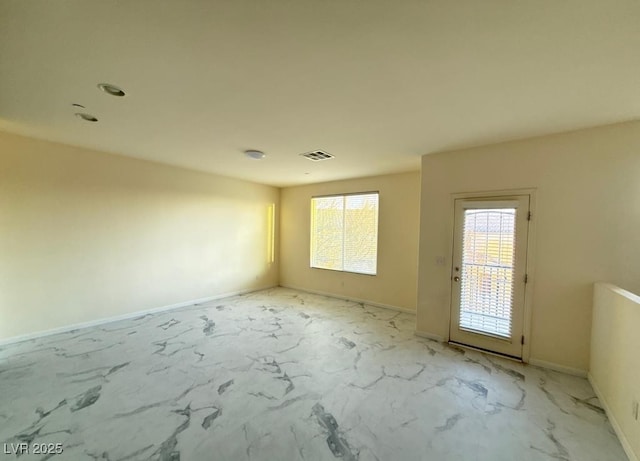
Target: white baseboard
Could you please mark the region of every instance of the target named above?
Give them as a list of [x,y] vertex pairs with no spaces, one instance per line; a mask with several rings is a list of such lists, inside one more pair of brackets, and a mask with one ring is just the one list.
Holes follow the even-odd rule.
[[415,310],[405,308],[392,305],[384,304],[368,300],[340,295],[333,293],[325,292],[316,290],[312,290],[295,286],[289,285],[279,285],[284,288],[294,289],[300,291],[334,298],[348,301],[352,302],[356,302],[400,312],[416,315]]
[[611,411],[609,406],[603,395],[595,382],[591,373],[588,373],[588,379],[595,392],[596,395],[602,405],[611,424],[622,446],[630,461],[640,461],[634,452],[615,417]]
[[433,340],[440,342],[446,342],[445,338],[442,336],[427,332],[416,330],[415,329],[414,334],[417,336]]
[[92,327],[128,319],[135,318],[149,314],[157,313],[208,302],[218,299],[254,292],[276,287],[278,285],[271,285],[265,287],[252,289],[238,290],[208,297],[191,300],[165,306],[127,313],[125,314],[74,324],[52,329],[35,332],[4,339],[0,339],[0,346],[3,346],[16,343],[80,329]]
[[587,376],[587,371],[582,369],[574,368],[561,365],[555,363],[537,359],[533,358],[530,358],[527,363],[531,365],[556,371],[575,376],[586,378]]
[[[587,371],[585,370],[569,367],[542,360],[531,358],[526,363],[535,366],[556,371],[575,376],[586,378],[587,376]],[[428,332],[417,330],[413,333],[417,336],[442,342],[448,342],[443,336]],[[471,349],[476,350],[483,353],[490,354],[509,359],[512,358],[503,356],[500,354],[494,354],[489,351],[476,348],[472,346],[455,344],[461,347],[465,347]],[[516,359],[519,363],[521,360]]]

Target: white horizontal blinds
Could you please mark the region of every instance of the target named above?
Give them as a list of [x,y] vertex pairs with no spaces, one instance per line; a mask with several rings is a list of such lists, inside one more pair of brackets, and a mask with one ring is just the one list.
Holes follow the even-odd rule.
[[344,265],[343,270],[353,272],[372,274],[376,274],[377,250],[378,210],[378,193],[357,195],[349,195],[345,197],[344,244]]
[[344,207],[344,196],[334,196],[332,197],[320,197],[312,199],[312,218],[311,241],[311,266],[319,268],[342,270],[343,262]]
[[469,209],[464,211],[464,221],[461,277],[460,328],[507,338],[511,337],[512,302],[513,298],[515,251],[515,230],[516,208],[505,208],[503,209]]
[[370,274],[375,274],[377,265],[378,200],[378,193],[359,194],[312,198],[311,259],[311,267]]

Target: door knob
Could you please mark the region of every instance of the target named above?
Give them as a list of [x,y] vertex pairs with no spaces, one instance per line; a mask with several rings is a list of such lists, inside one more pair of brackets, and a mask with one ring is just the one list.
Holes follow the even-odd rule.
[[459,282],[460,278],[461,277],[456,276],[452,279],[456,282]]

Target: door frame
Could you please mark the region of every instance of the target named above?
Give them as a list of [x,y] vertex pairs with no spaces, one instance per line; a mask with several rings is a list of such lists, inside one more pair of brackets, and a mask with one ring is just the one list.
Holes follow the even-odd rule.
[[531,332],[533,308],[533,298],[535,279],[535,261],[536,250],[535,246],[536,238],[537,217],[536,198],[537,188],[523,188],[521,189],[509,189],[454,193],[450,194],[450,202],[449,207],[450,219],[448,225],[449,251],[448,263],[449,281],[447,299],[447,325],[446,342],[450,341],[451,321],[451,309],[453,282],[452,278],[453,266],[455,223],[455,201],[459,199],[467,199],[476,200],[480,199],[495,200],[500,200],[517,195],[529,195],[529,210],[532,215],[529,225],[527,239],[527,256],[526,265],[527,283],[525,287],[525,294],[523,318],[523,333],[525,340],[522,349],[522,362],[528,363],[530,358],[531,344]]

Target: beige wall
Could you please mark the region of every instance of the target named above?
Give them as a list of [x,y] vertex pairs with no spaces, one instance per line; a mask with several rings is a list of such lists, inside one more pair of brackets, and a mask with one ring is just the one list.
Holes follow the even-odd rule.
[[632,402],[640,402],[640,362],[638,355],[640,348],[640,336],[637,331],[640,326],[640,297],[609,284],[597,283],[594,287],[593,310],[593,323],[591,335],[591,354],[589,372],[589,378],[601,399],[630,459],[640,459],[640,420],[634,420],[632,414]]
[[235,291],[278,285],[278,267],[267,260],[267,207],[273,203],[279,209],[279,189],[123,157],[0,133],[0,339]]
[[[415,310],[418,241],[420,172],[406,173],[324,183],[282,189],[280,285],[318,292],[330,293],[346,298],[364,300],[411,310]],[[310,268],[310,201],[313,196],[367,191],[380,191],[379,208],[378,263],[377,275],[373,276]]]
[[[535,251],[529,252],[534,260],[531,339],[531,359],[586,371],[589,359],[589,342],[591,323],[592,285],[597,280],[607,280],[632,291],[640,292],[640,242],[638,238],[640,226],[640,121],[454,152],[423,156],[422,169],[420,247],[418,289],[417,330],[448,337],[452,232],[452,194],[518,188],[537,188],[537,208],[534,215],[536,230]],[[446,257],[446,265],[436,264],[437,257]]]

